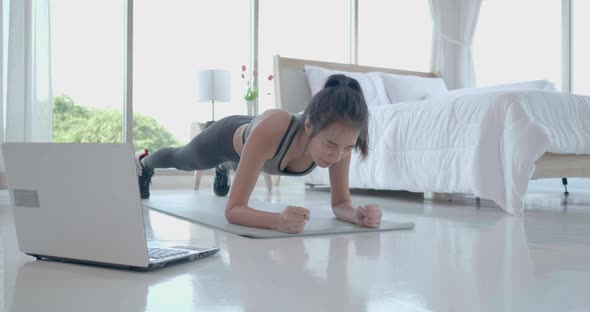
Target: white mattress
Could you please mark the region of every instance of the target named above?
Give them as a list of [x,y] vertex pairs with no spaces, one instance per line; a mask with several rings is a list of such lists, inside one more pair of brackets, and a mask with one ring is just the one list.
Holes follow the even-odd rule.
[[[545,91],[509,91],[451,97],[440,97],[422,101],[370,107],[371,117],[369,124],[370,155],[366,160],[360,160],[358,152],[353,154],[350,169],[350,187],[355,188],[390,189],[420,192],[471,193],[482,198],[491,199],[506,211],[513,214],[521,214],[524,206],[523,197],[526,192],[529,180],[534,171],[534,162],[546,152],[563,153],[590,154],[590,97]],[[304,178],[305,182],[315,184],[329,184],[328,169],[318,168]]]

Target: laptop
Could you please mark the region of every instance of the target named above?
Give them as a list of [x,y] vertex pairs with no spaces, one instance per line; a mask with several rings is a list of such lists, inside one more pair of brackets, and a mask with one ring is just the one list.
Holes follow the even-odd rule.
[[131,144],[86,143],[3,143],[2,150],[11,202],[14,209],[15,226],[19,248],[26,254],[42,259],[91,264],[138,270],[149,270],[162,267],[171,263],[194,260],[216,254],[219,249],[215,247],[181,246],[171,246],[153,241],[147,242],[142,206],[140,197],[134,151]]

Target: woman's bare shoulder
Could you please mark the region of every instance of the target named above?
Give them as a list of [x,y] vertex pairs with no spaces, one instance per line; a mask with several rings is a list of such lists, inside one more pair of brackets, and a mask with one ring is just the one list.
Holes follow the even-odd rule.
[[291,119],[291,115],[288,111],[281,109],[271,109],[263,112],[259,118],[257,123],[254,127],[253,130],[257,128],[259,129],[258,132],[270,133],[280,133],[285,132],[280,130],[286,130],[289,124]]
[[290,122],[291,118],[291,114],[285,110],[277,109],[271,109],[264,112],[258,117],[256,122],[252,127],[250,134],[246,141],[246,145],[255,146],[252,151],[257,154],[263,154],[271,158],[280,144]]
[[291,114],[287,111],[282,109],[270,109],[265,111],[261,114],[265,117],[265,119],[269,120],[269,123],[284,123],[285,121],[289,122],[291,118]]

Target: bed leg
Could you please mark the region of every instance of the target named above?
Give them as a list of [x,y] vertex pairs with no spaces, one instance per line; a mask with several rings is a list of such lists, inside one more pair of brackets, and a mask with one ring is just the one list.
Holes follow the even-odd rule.
[[565,190],[564,195],[567,196],[569,195],[569,193],[567,189],[567,187],[568,183],[567,178],[562,178],[562,183],[564,187]]

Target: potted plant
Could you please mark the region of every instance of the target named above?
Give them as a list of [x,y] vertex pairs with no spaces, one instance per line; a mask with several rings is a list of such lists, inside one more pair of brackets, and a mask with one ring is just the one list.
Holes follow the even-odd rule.
[[[253,70],[250,76],[246,77],[246,72],[247,70],[246,65],[241,65],[241,76],[242,80],[245,80],[246,84],[246,90],[243,97],[246,102],[248,115],[255,115],[256,113],[255,107],[259,92],[258,88],[252,83],[252,80],[258,76],[258,70]],[[268,82],[273,80],[273,75],[269,75],[267,78]]]

